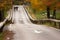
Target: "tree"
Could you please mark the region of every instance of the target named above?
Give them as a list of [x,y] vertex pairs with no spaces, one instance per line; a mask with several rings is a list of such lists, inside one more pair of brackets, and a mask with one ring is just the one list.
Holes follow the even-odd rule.
[[[42,0],[44,4],[45,5],[46,5],[47,14],[47,18],[50,18],[50,11],[51,7],[55,5],[57,0]],[[54,6],[54,8],[55,8],[55,7]]]
[[55,6],[51,9],[53,9],[53,18],[56,19],[56,10],[60,10],[60,0],[56,0],[55,4],[52,6]]
[[46,10],[47,12],[47,18],[51,18],[50,15],[50,10],[53,10],[52,18],[56,18],[56,9],[60,9],[60,0],[26,0],[32,4],[30,5],[32,9],[33,7],[34,11],[35,12],[42,9],[42,10]]
[[45,10],[45,6],[44,6],[42,1],[38,0],[32,0],[28,1],[30,2],[30,7],[32,8],[35,13],[37,12],[35,11]]
[[0,3],[0,22],[2,20],[3,21],[5,17],[6,13],[5,12],[9,10],[12,6],[12,0],[1,0]]

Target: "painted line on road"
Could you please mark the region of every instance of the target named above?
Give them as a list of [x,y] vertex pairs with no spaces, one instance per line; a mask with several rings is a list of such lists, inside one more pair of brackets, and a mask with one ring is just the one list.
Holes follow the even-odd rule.
[[38,30],[34,30],[35,33],[42,33],[44,31]]

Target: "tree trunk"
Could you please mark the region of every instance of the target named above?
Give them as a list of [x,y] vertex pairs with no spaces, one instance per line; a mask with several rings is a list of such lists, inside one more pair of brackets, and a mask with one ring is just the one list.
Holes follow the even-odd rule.
[[53,19],[56,19],[56,9],[54,9],[53,12]]
[[2,13],[0,9],[0,23],[2,20]]
[[1,20],[1,10],[0,12],[0,22]]
[[49,20],[50,16],[50,8],[51,7],[47,6],[47,17]]
[[4,11],[0,10],[0,22],[4,20]]

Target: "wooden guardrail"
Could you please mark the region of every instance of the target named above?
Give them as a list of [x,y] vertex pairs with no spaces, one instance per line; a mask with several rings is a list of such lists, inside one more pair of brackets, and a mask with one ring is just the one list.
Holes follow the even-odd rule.
[[[27,10],[25,6],[24,7],[24,8],[31,22],[37,24],[43,24],[49,22],[51,25],[53,22],[54,27],[55,27],[60,29],[60,20],[52,19],[45,19],[37,20],[32,18]],[[58,28],[57,26],[58,23]]]
[[32,23],[37,23],[37,20],[32,18],[27,10],[25,6],[23,6],[29,18]]
[[[50,22],[53,22],[55,27],[59,28],[60,30],[60,20],[53,19],[49,19]],[[57,26],[58,23],[58,27]]]
[[3,22],[0,22],[0,32],[2,32],[5,25],[10,19],[11,21],[11,14],[8,14],[8,15]]

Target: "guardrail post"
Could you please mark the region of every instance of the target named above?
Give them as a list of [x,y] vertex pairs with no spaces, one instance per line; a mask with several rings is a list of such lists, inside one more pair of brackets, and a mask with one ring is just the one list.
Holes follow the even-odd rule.
[[56,27],[56,22],[54,22],[54,26]]
[[60,28],[60,21],[59,23],[59,30]]

